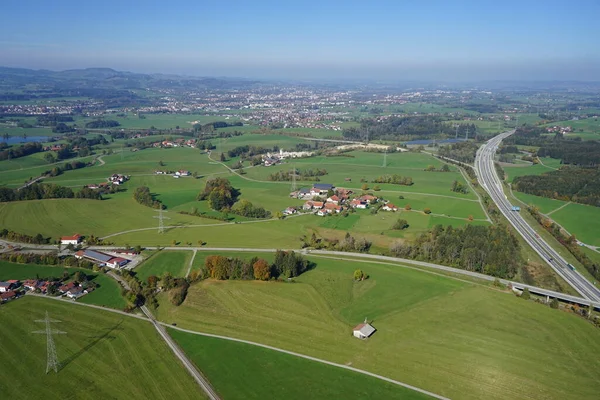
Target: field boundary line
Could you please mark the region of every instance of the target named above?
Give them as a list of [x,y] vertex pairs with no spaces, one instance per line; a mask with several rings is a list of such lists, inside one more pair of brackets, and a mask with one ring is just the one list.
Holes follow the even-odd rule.
[[564,204],[557,208],[547,213],[546,215],[549,216],[555,212],[556,212],[569,205],[573,203],[570,201],[565,204]]
[[160,324],[171,329],[187,333],[208,337],[237,342],[264,348],[313,361],[332,366],[348,370],[376,378],[421,393],[440,400],[449,400],[449,398],[430,392],[412,385],[364,370],[341,364],[336,363],[295,352],[247,340],[220,335],[201,332],[185,329],[162,322],[157,322]]
[[188,268],[185,277],[187,278],[189,275],[191,271],[191,269],[193,265],[194,260],[197,254],[197,249],[194,249],[193,254],[189,262]]

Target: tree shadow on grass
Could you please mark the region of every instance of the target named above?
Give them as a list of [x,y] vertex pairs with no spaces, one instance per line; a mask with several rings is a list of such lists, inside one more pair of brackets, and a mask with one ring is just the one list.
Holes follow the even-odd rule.
[[60,363],[60,370],[64,369],[66,366],[88,351],[100,342],[104,340],[114,340],[117,336],[112,336],[111,333],[118,330],[123,330],[120,327],[123,321],[124,320],[120,320],[116,325],[109,328],[103,333],[98,336],[94,336],[90,337],[95,339]]

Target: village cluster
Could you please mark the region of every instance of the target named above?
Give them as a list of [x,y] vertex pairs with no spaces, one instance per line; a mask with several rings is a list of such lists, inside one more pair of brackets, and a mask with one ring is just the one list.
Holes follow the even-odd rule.
[[172,171],[156,170],[155,173],[157,175],[170,175],[174,177],[174,178],[178,178],[187,176],[191,176],[191,175],[190,171],[184,170]]
[[[349,208],[356,209],[366,209],[373,206],[381,201],[384,205],[379,210],[388,211],[398,211],[398,207],[388,201],[369,194],[363,194],[353,197],[354,191],[347,189],[334,187],[332,184],[322,183],[315,183],[310,189],[304,188],[291,192],[290,197],[306,201],[301,209],[306,212],[312,212],[319,216],[324,216],[339,213]],[[296,214],[299,210],[295,207],[288,207],[283,212],[284,215],[289,215]]]
[[267,154],[262,155],[262,164],[267,167],[279,164],[284,160],[288,158],[299,158],[310,157],[314,154],[313,152],[305,151],[291,152],[280,149],[278,153],[272,153],[268,152]]
[[58,280],[46,280],[30,279],[25,281],[15,280],[9,280],[5,282],[0,282],[0,301],[3,303],[20,297],[28,291],[41,294],[56,295],[64,296],[74,300],[79,298],[91,292],[95,289],[95,285],[88,282],[81,284],[75,281],[64,283]]
[[116,185],[118,186],[123,184],[129,180],[131,176],[127,175],[117,174],[112,174],[111,176],[107,178],[107,182],[103,182],[99,184],[91,184],[87,185],[87,188],[92,189],[97,189],[106,188],[112,185]]

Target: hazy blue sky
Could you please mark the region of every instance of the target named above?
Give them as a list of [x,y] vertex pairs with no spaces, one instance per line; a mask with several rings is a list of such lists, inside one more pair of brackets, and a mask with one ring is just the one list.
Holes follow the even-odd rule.
[[0,5],[0,65],[33,68],[64,69],[87,67],[109,67],[129,71],[274,78],[341,78],[467,80],[488,79],[561,79],[600,80],[600,0],[478,1],[364,1],[289,1],[228,1],[141,1],[3,0]]

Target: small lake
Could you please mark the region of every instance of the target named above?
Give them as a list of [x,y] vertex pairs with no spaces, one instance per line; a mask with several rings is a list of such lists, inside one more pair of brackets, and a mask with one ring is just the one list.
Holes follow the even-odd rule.
[[[34,142],[48,142],[50,138],[51,137],[45,136],[27,136],[25,139],[21,136],[11,136],[6,142],[9,145],[21,143]],[[0,142],[4,142],[4,138],[0,138]]]
[[431,139],[425,139],[421,140],[416,140],[405,142],[403,142],[403,144],[408,145],[428,145],[434,142],[438,144],[441,144],[456,143],[465,141],[465,139],[441,139],[443,140],[435,139],[437,140]]

